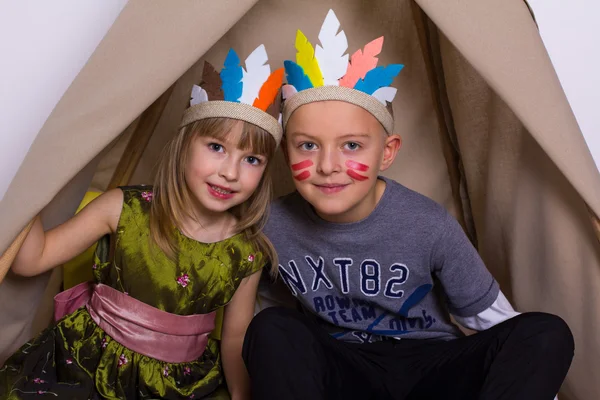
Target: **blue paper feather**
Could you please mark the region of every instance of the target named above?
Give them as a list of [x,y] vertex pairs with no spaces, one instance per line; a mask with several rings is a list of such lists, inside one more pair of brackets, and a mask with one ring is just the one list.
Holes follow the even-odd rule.
[[377,67],[367,72],[364,79],[359,79],[354,87],[354,89],[364,92],[371,95],[379,88],[388,86],[392,84],[393,80],[399,73],[405,65],[399,64],[389,64],[391,65]]
[[223,69],[221,70],[220,75],[222,82],[222,88],[224,95],[224,100],[227,101],[238,102],[242,95],[243,86],[242,82],[243,74],[243,70],[240,64],[240,59],[234,50],[230,49],[225,60]]
[[313,87],[313,86],[309,78],[304,72],[303,68],[299,65],[293,61],[285,60],[284,63],[287,79],[287,83],[294,86],[297,91],[308,89]]

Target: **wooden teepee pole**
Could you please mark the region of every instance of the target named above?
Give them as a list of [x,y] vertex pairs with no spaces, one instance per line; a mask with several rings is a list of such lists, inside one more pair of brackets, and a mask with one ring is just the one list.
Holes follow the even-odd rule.
[[[440,86],[436,72],[430,46],[430,36],[427,24],[427,16],[415,2],[411,0],[411,8],[427,73],[429,79],[430,95],[438,123],[438,129],[441,141],[443,154],[445,159],[450,180],[453,201],[458,214],[457,218],[460,224],[465,228],[467,227],[465,219],[463,204],[460,192],[460,178],[459,161],[460,157],[447,135],[449,128],[443,112],[443,107],[440,102],[441,95]],[[471,241],[477,238],[471,237]]]

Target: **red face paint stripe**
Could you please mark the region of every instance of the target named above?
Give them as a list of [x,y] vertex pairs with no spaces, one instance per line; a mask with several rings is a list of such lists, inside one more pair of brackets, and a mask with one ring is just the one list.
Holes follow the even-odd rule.
[[313,165],[313,162],[310,160],[304,160],[304,161],[291,165],[291,169],[294,171],[296,171],[307,168]]
[[297,181],[302,181],[310,177],[310,173],[309,171],[305,171],[301,173],[295,176],[294,175],[294,179],[299,180]]
[[366,165],[352,160],[347,160],[345,163],[347,167],[358,171],[362,171],[364,172],[368,170],[369,168],[370,167]]
[[364,176],[359,174],[353,170],[349,169],[348,171],[347,169],[347,175],[351,177],[351,178],[359,181],[363,181],[368,179],[368,177]]

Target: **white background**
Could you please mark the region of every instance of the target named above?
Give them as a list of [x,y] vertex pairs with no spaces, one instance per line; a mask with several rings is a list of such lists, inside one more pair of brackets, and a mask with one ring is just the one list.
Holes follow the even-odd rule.
[[127,0],[82,1],[78,0],[0,0],[0,201],[14,177],[30,146],[53,109],[122,10]]
[[600,0],[528,0],[536,17],[544,43],[549,53],[562,85],[599,170],[600,168],[600,15]]

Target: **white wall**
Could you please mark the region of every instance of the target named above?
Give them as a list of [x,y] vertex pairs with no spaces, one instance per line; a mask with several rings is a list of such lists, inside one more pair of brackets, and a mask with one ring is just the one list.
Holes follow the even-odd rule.
[[55,106],[95,49],[126,4],[127,0],[82,1],[78,0],[0,0],[0,78],[0,201],[4,195],[34,139]]
[[527,0],[533,10],[540,29],[541,35],[584,136],[599,169],[600,169],[600,17],[600,0]]

